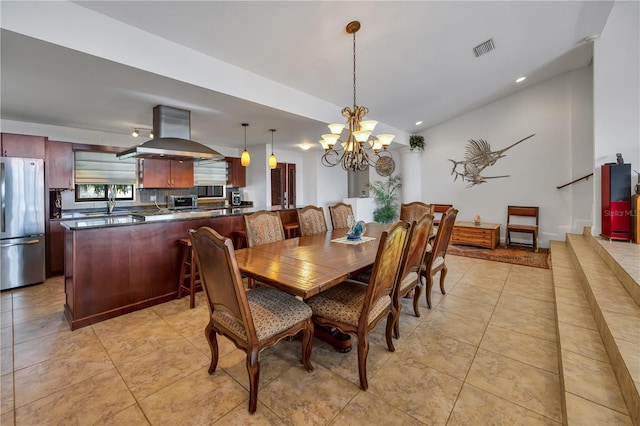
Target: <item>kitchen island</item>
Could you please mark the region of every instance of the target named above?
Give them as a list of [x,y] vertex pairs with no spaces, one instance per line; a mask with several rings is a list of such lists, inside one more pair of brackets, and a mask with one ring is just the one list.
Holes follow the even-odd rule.
[[[244,216],[260,209],[251,207],[192,212],[180,212],[153,220],[145,220],[146,216],[133,214],[98,217],[76,217],[60,222],[65,229],[65,314],[72,330],[177,298],[181,253],[180,239],[186,237],[188,230],[208,226],[225,236],[232,237],[236,232],[244,230]],[[284,224],[296,221],[296,209],[280,209]]]

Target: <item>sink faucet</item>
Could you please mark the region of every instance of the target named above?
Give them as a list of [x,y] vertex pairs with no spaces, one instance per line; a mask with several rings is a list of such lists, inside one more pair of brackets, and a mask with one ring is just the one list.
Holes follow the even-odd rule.
[[113,188],[110,184],[108,187],[108,197],[107,206],[108,214],[112,214],[116,204],[115,194],[114,193]]

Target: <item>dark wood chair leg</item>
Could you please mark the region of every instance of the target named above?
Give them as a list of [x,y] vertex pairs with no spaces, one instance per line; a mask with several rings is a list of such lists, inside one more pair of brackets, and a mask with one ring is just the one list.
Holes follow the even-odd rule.
[[426,290],[425,288],[426,296],[426,302],[429,309],[431,309],[431,291],[433,283],[433,277],[430,272],[429,272],[426,277]]
[[312,351],[312,344],[314,331],[313,330],[314,328],[312,320],[308,318],[307,328],[303,331],[302,346],[302,361],[304,365],[306,370],[310,372],[314,369],[312,364],[310,358]]
[[[399,316],[399,311],[397,311],[392,307],[387,317],[386,331],[386,335],[387,345],[390,351],[393,352],[395,351],[395,347],[393,343],[393,337],[392,339],[394,328],[398,326]],[[398,338],[399,336],[399,330],[398,332]]]
[[441,292],[443,295],[446,294],[444,285],[446,276],[448,271],[448,269],[445,264],[440,272],[440,286]]
[[366,391],[368,388],[368,383],[366,373],[366,363],[369,347],[368,336],[364,335],[365,336],[358,336],[358,360],[359,374],[360,382],[362,390]]
[[[393,336],[397,339],[401,338],[400,337],[400,313],[402,310],[402,304],[398,303],[398,305],[396,308],[396,316],[394,321],[393,322]],[[387,329],[389,326],[389,320],[387,320]]]
[[213,375],[217,367],[218,360],[219,354],[218,350],[216,330],[214,329],[212,321],[210,321],[205,329],[205,336],[209,345],[211,352],[211,363],[208,372]]
[[413,303],[414,312],[416,316],[416,317],[420,317],[419,304],[419,302],[422,291],[423,284],[421,283],[416,286],[414,294]]
[[246,365],[249,376],[250,387],[249,410],[250,413],[254,413],[257,408],[257,398],[259,382],[260,367],[258,358],[259,354],[258,347],[247,350]]

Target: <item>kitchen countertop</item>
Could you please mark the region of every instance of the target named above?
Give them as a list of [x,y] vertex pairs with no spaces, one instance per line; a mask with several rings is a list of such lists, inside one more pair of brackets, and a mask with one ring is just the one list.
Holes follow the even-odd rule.
[[[250,214],[265,208],[247,207],[232,207],[228,208],[223,208],[207,209],[203,208],[183,210],[176,210],[160,209],[133,211],[114,211],[110,216],[105,212],[66,212],[62,213],[61,224],[64,228],[71,230],[77,230],[136,225],[166,221],[178,221],[241,215]],[[282,210],[280,207],[266,210]]]

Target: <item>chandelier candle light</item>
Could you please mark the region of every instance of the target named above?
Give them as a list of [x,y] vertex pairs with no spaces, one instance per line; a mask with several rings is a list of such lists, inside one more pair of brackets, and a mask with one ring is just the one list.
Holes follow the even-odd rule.
[[345,124],[329,124],[330,134],[322,135],[323,140],[319,141],[325,152],[322,158],[322,165],[332,167],[340,163],[346,171],[360,171],[365,170],[370,166],[375,166],[380,157],[391,155],[387,148],[395,136],[388,134],[377,135],[377,139],[370,138],[372,132],[377,124],[375,120],[363,120],[369,111],[367,107],[356,105],[356,33],[360,28],[360,21],[353,21],[346,25],[346,32],[353,35],[353,110],[346,106],[342,111],[342,115],[347,119],[348,133],[346,142],[339,139]]

